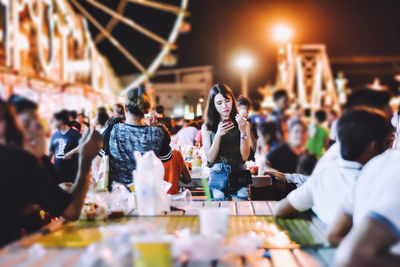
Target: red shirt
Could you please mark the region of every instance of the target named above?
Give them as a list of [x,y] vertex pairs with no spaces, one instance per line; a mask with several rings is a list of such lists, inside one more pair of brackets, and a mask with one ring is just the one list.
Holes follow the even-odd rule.
[[163,162],[165,173],[164,180],[172,184],[171,188],[169,189],[168,194],[178,194],[179,192],[179,179],[181,176],[183,168],[185,164],[182,154],[177,150],[173,150],[171,159],[166,162]]

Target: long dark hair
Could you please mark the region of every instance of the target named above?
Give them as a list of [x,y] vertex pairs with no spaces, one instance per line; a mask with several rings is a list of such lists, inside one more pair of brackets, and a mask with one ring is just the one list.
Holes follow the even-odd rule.
[[221,94],[224,98],[228,98],[232,99],[232,109],[230,115],[230,119],[237,127],[237,123],[235,119],[236,114],[238,114],[238,110],[236,100],[234,95],[231,89],[227,85],[223,84],[215,84],[210,90],[208,97],[206,109],[206,114],[205,123],[206,127],[209,131],[216,132],[220,121],[221,120],[219,112],[215,108],[214,100],[216,95]]
[[23,134],[21,129],[19,125],[16,120],[16,114],[14,109],[11,105],[11,104],[4,102],[1,98],[0,101],[0,120],[4,120],[5,122],[5,126],[4,133],[6,145],[14,146],[15,147],[22,148],[23,144]]

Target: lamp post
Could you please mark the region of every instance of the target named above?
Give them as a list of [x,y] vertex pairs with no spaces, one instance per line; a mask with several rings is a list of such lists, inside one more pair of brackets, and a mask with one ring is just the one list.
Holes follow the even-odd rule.
[[242,94],[243,96],[248,97],[248,71],[252,68],[254,64],[254,60],[252,56],[248,54],[242,54],[238,55],[235,61],[235,64],[237,68],[241,71],[241,86]]

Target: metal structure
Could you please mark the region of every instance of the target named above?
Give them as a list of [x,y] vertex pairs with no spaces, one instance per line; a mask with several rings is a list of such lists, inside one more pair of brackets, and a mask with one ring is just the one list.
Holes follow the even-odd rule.
[[332,66],[339,65],[342,70],[348,75],[366,75],[370,76],[372,75],[376,76],[387,75],[395,75],[400,73],[400,55],[387,55],[383,56],[352,56],[334,57],[330,59]]
[[289,93],[296,97],[300,105],[304,107],[308,107],[314,110],[323,106],[328,106],[339,109],[339,103],[332,73],[325,45],[322,44],[292,45],[288,43],[278,49],[278,58],[277,87],[287,89]]
[[[69,0],[75,7],[99,32],[94,39],[96,44],[106,39],[120,52],[125,56],[140,73],[122,92],[122,95],[126,93],[128,89],[134,87],[147,80],[158,68],[162,62],[163,58],[168,55],[176,40],[181,26],[187,13],[188,0],[181,0],[179,6],[150,0],[119,0],[119,4],[115,10],[97,0],[86,0],[86,2],[111,17],[107,24],[104,26],[77,0]],[[119,23],[122,23],[149,38],[155,42],[159,43],[162,47],[149,66],[145,66],[113,36],[113,30]],[[130,18],[125,16],[124,12],[128,4],[132,4],[139,5],[164,12],[168,12],[175,15],[175,23],[169,34],[168,38],[166,39],[148,29],[144,26]]]

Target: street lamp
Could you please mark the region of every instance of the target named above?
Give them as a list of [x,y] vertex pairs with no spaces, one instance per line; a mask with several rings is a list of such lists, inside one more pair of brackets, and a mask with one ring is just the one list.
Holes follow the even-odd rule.
[[290,41],[293,35],[293,31],[288,25],[282,24],[278,24],[274,26],[272,30],[272,37],[274,41],[280,44],[284,44]]
[[241,54],[239,55],[238,55],[235,61],[235,65],[241,72],[241,81],[242,87],[241,85],[242,94],[243,96],[248,97],[248,71],[252,68],[254,64],[254,60],[252,56],[248,54]]

